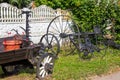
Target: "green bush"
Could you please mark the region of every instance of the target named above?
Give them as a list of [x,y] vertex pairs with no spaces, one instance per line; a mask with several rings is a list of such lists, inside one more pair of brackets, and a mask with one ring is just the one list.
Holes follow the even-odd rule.
[[101,27],[102,28],[103,28],[106,21],[107,20],[109,19],[113,21],[115,29],[116,34],[115,32],[116,41],[120,43],[120,41],[118,40],[120,37],[120,17],[119,19],[120,13],[120,0],[116,1],[117,0],[109,0],[109,3],[108,0],[99,0],[102,2],[98,2],[98,0],[52,0],[54,1],[48,0],[35,0],[37,6],[42,5],[40,4],[44,4],[50,6],[55,9],[58,8],[70,10],[72,13],[73,14],[72,17],[74,17],[74,18],[82,31],[92,31],[93,27],[97,25]]

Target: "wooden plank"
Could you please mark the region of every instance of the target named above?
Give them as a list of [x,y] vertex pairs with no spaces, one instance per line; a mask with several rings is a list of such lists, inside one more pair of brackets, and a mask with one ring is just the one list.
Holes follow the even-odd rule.
[[26,54],[27,56],[27,50],[25,49],[20,49],[16,50],[8,51],[0,52],[0,64],[11,62],[20,60],[25,59],[27,59]]
[[4,52],[0,52],[0,59],[8,57],[10,57],[14,56],[14,51],[2,51]]

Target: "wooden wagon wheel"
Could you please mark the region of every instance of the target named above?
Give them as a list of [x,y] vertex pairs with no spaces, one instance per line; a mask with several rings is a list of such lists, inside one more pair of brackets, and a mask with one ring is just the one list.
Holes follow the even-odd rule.
[[37,75],[36,73],[37,77],[36,75],[37,79],[41,80],[51,75],[53,71],[55,60],[56,58],[57,57],[50,53],[46,53],[42,55],[40,59],[39,57],[39,60],[37,64]]
[[[72,51],[75,50],[75,47],[70,45],[73,45],[73,42],[72,44],[69,38],[70,37],[72,40],[73,38],[75,42],[79,43],[79,38],[80,38],[79,34],[80,32],[78,27],[71,17],[66,15],[61,15],[56,17],[49,23],[47,30],[47,34],[54,34],[58,39],[59,40],[61,49],[65,49],[62,51],[66,51],[67,53],[71,53],[71,49]],[[78,33],[78,36],[72,36],[67,37],[66,35],[71,34],[76,34],[74,33]]]

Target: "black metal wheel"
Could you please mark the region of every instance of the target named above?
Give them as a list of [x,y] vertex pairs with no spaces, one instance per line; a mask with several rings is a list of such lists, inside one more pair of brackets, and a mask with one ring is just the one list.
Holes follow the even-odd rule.
[[55,55],[56,57],[60,51],[60,45],[58,40],[57,37],[52,34],[46,34],[42,36],[40,40],[40,43],[44,44],[45,50],[46,51],[49,53],[51,53]]
[[98,53],[101,53],[97,56],[100,57],[100,55],[102,59],[106,54],[107,49],[108,51],[108,45],[106,45],[106,41],[102,34],[98,34],[100,35],[97,35],[96,40],[96,46],[98,49]]
[[96,38],[96,45],[99,49],[100,50],[105,50],[107,48],[106,41],[102,34],[99,34]]
[[[47,34],[50,34],[48,33],[53,34],[58,38],[58,39],[60,43],[61,49],[61,50],[64,49],[63,51],[67,51],[68,53],[72,52],[70,51],[75,49],[72,49],[69,47],[74,44],[72,43],[71,42],[70,38],[75,41],[73,42],[76,42],[76,39],[78,43],[78,41],[80,36],[79,35],[80,32],[78,27],[71,17],[66,15],[61,15],[56,17],[49,23],[47,30]],[[77,32],[78,36],[75,35]],[[68,35],[71,35],[69,39],[69,36]]]
[[92,53],[87,52],[89,51],[84,51],[84,52],[79,53],[79,58],[83,60],[89,60],[95,55]]
[[39,60],[37,64],[37,77],[36,75],[37,79],[41,80],[51,75],[53,71],[55,60],[56,58],[53,54],[49,53],[45,53],[47,54],[43,54]]

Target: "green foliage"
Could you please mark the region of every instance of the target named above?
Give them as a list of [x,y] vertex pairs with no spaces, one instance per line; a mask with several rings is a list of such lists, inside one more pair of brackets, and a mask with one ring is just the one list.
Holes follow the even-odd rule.
[[48,0],[35,0],[37,6],[44,4],[50,6],[55,9],[58,8],[70,10],[72,13],[72,15],[73,13],[72,18],[73,16],[82,31],[90,31],[94,28],[93,27],[97,25],[101,27],[102,28],[104,27],[105,21],[105,20],[110,19],[114,20],[114,22],[112,22],[116,25],[114,25],[116,34],[116,38],[119,43],[120,35],[120,17],[119,19],[120,13],[120,4],[118,4],[120,1],[120,0],[116,1],[117,0],[99,0],[101,2],[98,2],[98,0],[53,0],[54,1]]
[[10,2],[7,0],[0,0],[0,3],[6,2]]
[[19,8],[28,7],[29,3],[30,5],[31,0],[9,0],[9,3],[14,5],[18,7]]
[[28,7],[28,6],[32,0],[0,0],[0,3],[5,2],[6,2],[15,6],[19,8]]

